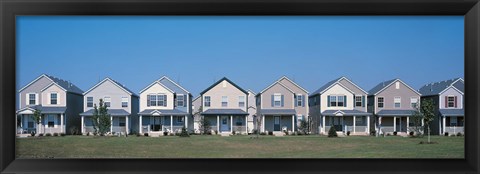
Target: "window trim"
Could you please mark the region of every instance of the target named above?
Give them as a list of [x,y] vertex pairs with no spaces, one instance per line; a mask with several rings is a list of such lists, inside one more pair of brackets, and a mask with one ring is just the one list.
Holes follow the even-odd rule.
[[[28,100],[27,105],[37,105],[37,93],[27,93],[26,95],[28,96]],[[31,103],[32,99],[30,98],[31,96],[29,95],[34,95],[34,104]]]
[[[377,103],[376,101],[377,105],[377,108],[384,108],[385,106],[385,97],[382,96],[378,96],[377,99]],[[380,98],[382,98],[382,102],[379,101]],[[382,107],[379,106],[380,103],[382,103]]]
[[[94,100],[92,96],[87,96],[86,99],[86,104],[87,108],[90,108],[94,106]],[[88,105],[89,103],[88,99],[91,98],[92,99],[91,104],[91,106]]]
[[299,106],[303,106],[303,97],[305,97],[301,94],[297,94],[297,98],[296,99],[298,100],[295,101],[298,107]]
[[[245,107],[245,102],[246,104],[245,100],[246,102],[246,97],[244,96],[238,96],[238,106],[241,107]],[[244,103],[243,104],[243,105],[240,104]]]
[[[184,99],[185,101],[185,95],[183,94],[177,94],[177,97],[175,101],[176,103],[177,108],[178,106],[183,107],[185,106]],[[179,100],[180,95],[182,98],[182,100]],[[182,102],[182,105],[179,105],[179,102]]]
[[[108,107],[112,107],[111,106],[111,97],[109,96],[104,96],[103,98],[104,106]],[[108,104],[108,106],[107,105],[107,99],[106,101],[107,97],[109,99]]]
[[[448,95],[447,98],[447,102],[446,100],[447,104],[447,108],[455,108],[455,96],[452,95]],[[454,99],[451,101],[452,102],[452,106],[450,106],[450,101],[449,102],[450,98]]]
[[411,99],[416,99],[416,103],[415,101],[416,106],[418,106],[419,100],[419,98],[417,97],[410,97],[410,106],[413,108],[417,108],[412,106],[414,105],[411,105],[415,103],[411,101],[413,100]]
[[[204,107],[208,107],[211,107],[211,96],[208,96],[204,96]],[[207,106],[207,102],[209,103],[208,104],[208,106]],[[208,97],[208,101],[207,100],[207,97]]]
[[[337,96],[337,107],[345,107],[345,97],[343,96]],[[342,102],[341,101],[342,105],[342,106],[339,105],[340,101],[341,98]]]
[[[129,103],[129,101],[128,97],[121,97],[121,107],[128,107]],[[126,106],[124,106],[124,103],[126,103]],[[126,101],[123,100],[126,99]]]
[[[362,107],[363,105],[363,99],[362,101],[363,97],[362,95],[358,96],[356,94],[355,99],[355,107]],[[360,106],[357,105],[357,101],[358,103],[357,99],[359,96],[360,100],[359,103],[360,101]]]
[[[281,107],[282,99],[282,94],[278,93],[275,93],[274,96],[274,102],[273,100],[274,107]],[[276,97],[280,98],[279,99],[277,102]],[[277,104],[278,101],[278,106]]]
[[[337,98],[339,98],[335,95],[331,95],[327,96],[331,99],[329,99],[330,101],[330,107],[338,107],[338,105]],[[331,104],[333,104],[334,102],[335,106]],[[333,99],[335,100],[332,100]]]
[[[394,98],[393,107],[396,108],[401,108],[401,96],[394,96]],[[396,103],[395,99],[397,99],[398,97],[399,101],[398,104],[399,102],[399,107],[396,107],[397,101]]]
[[[49,101],[50,105],[58,105],[59,104],[58,99],[58,92],[52,92],[48,93],[50,94],[49,100],[50,99]],[[52,95],[55,94],[55,104],[52,103]]]
[[222,96],[221,103],[221,107],[228,107],[228,96]]

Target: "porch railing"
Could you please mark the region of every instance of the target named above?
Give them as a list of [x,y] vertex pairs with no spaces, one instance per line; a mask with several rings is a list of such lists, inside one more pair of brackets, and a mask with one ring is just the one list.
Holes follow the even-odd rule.
[[453,134],[455,134],[459,132],[464,132],[464,127],[462,126],[458,127],[460,126],[453,126],[449,127],[445,127],[445,131],[443,132],[447,132],[452,135]]
[[233,129],[231,129],[237,133],[243,133],[241,134],[246,133],[246,126],[233,126]]

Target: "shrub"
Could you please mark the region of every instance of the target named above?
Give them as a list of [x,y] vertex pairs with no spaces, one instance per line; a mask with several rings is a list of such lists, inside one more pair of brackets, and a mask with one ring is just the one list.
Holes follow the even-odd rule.
[[149,136],[149,134],[147,133],[142,134],[145,136]]
[[212,132],[207,132],[206,136],[207,135],[212,135]]
[[179,135],[181,137],[189,137],[190,135],[188,133],[187,129],[184,127],[183,126]]
[[252,132],[252,134],[257,134],[258,132],[258,130],[257,129],[253,129]]
[[45,134],[41,133],[38,135],[39,137],[44,136],[44,135]]
[[397,131],[393,132],[393,135],[396,136],[397,135]]
[[89,136],[90,134],[90,132],[87,132],[86,136]]
[[266,133],[265,132],[261,132],[260,135],[266,135]]
[[46,133],[45,136],[52,136],[52,134],[50,133]]
[[273,135],[273,132],[272,131],[268,131],[268,135]]
[[410,131],[409,134],[410,136],[414,136],[414,132],[412,131]]
[[232,135],[236,135],[236,131],[232,131]]
[[459,132],[455,135],[458,136],[462,136],[462,134],[463,133]]
[[391,136],[391,134],[389,133],[387,133],[386,136]]
[[174,133],[169,133],[169,136],[174,136]]
[[59,134],[55,132],[54,134],[53,132],[53,136],[58,136]]
[[449,134],[450,133],[446,132],[445,131],[444,136],[449,136]]
[[30,136],[35,136],[36,133],[34,132],[29,133],[32,135]]
[[60,133],[60,137],[61,135],[62,137],[66,135],[65,133]]
[[73,125],[70,129],[70,133],[73,135],[75,135],[79,134],[78,129],[74,126]]
[[376,134],[376,130],[372,130],[371,132],[370,130],[370,135],[375,136]]
[[349,136],[351,132],[349,131],[347,131],[347,136]]
[[329,129],[328,133],[328,137],[337,137],[338,136],[336,130],[334,126],[333,126]]
[[[304,133],[300,131],[301,132],[297,132],[297,135],[304,135]],[[305,135],[306,135],[306,134],[305,133]]]
[[218,131],[217,130],[214,131],[216,136],[217,134],[218,136]]
[[164,136],[168,136],[168,132],[166,131],[164,131],[163,134]]

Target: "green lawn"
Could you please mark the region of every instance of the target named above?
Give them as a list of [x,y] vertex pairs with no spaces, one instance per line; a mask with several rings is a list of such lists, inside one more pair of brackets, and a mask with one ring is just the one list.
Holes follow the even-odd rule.
[[17,158],[24,158],[150,158],[270,158],[373,158],[464,158],[464,137],[455,137],[433,136],[431,140],[439,144],[419,144],[420,141],[427,141],[427,138],[409,138],[396,136],[380,137],[353,136],[338,138],[328,138],[324,136],[313,135],[307,136],[286,136],[282,137],[262,136],[258,139],[252,139],[248,136],[233,136],[229,137],[211,136],[201,136],[197,135],[186,138],[174,136],[156,137],[138,137],[134,136],[124,137],[67,136],[63,137],[39,137],[17,138]]

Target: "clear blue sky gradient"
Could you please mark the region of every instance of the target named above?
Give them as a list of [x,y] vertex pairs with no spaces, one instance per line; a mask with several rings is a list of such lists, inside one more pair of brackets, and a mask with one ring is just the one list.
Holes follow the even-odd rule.
[[76,17],[43,16],[22,16],[17,18],[17,90],[43,73],[69,80],[85,91],[105,77],[110,77],[118,81],[137,93],[155,80],[165,75],[178,82],[195,96],[215,81],[225,76],[243,88],[259,92],[283,75],[287,76],[312,93],[327,82],[342,76],[346,76],[367,91],[380,82],[395,78],[400,78],[416,89],[427,83],[464,76],[464,16],[386,16],[382,17],[368,16],[338,16],[264,17],[180,16],[120,17],[109,16],[103,17],[88,16]]

